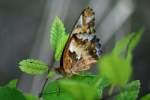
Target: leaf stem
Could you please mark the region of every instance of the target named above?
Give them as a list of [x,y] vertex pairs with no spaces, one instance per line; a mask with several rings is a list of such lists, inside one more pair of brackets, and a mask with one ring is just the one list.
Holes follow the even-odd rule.
[[120,90],[113,92],[111,95],[108,93],[109,94],[101,98],[101,100],[107,100],[116,95],[120,93],[122,91]]
[[111,85],[111,86],[108,92],[108,95],[111,95],[112,94],[114,89],[114,85]]
[[102,97],[101,100],[106,100],[113,99],[111,98],[119,94],[120,93],[125,91],[129,89],[128,85],[127,87],[126,85],[124,88],[118,88],[117,90],[113,91],[111,95],[108,93],[108,95]]
[[[48,77],[46,77],[46,78],[43,85],[41,90],[39,94],[39,98],[41,98],[43,94],[43,92],[48,81]],[[49,74],[49,69],[48,72]]]
[[[54,56],[55,52],[53,51],[52,51],[50,63],[49,63],[47,75],[48,75],[50,71],[51,70],[55,60],[54,61]],[[43,94],[43,92],[45,88],[49,78],[47,77],[49,76],[46,76],[46,80],[45,78],[41,91],[39,93],[39,98],[41,98]]]
[[[39,98],[40,98],[46,93],[43,93],[44,90],[46,86],[49,79],[49,78],[48,76],[45,80],[40,93],[39,94]],[[63,77],[56,74],[56,76],[53,76],[55,77],[51,79],[51,81],[55,81],[61,79]],[[59,87],[58,92],[61,92],[60,88]]]

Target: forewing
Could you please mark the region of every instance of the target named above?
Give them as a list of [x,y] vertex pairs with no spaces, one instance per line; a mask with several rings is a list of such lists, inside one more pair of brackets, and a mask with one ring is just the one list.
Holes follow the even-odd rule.
[[90,68],[88,65],[89,65],[96,62],[98,58],[101,54],[101,44],[99,43],[99,39],[96,38],[95,31],[95,17],[94,13],[92,9],[88,7],[89,8],[84,9],[79,18],[76,24],[75,25],[73,30],[71,34],[70,35],[64,50],[63,53],[61,61],[61,67],[59,68],[59,72],[62,72],[66,74],[74,74],[79,72],[83,70],[86,70]]
[[71,35],[79,33],[95,33],[95,15],[93,10],[89,7],[85,9],[84,9],[79,18],[77,21],[77,23],[75,25]]

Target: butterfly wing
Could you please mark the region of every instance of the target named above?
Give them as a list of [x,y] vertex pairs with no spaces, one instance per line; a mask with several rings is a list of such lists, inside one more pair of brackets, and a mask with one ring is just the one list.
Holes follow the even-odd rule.
[[92,9],[88,7],[84,10],[83,11],[80,16],[79,19],[75,25],[75,26],[71,34],[70,35],[64,50],[62,55],[61,64],[60,63],[61,67],[57,70],[60,72],[67,74],[75,74],[83,70],[86,70],[90,68],[89,65],[96,62],[98,58],[101,54],[101,45],[98,38],[96,38],[95,31],[95,25],[94,19],[95,21],[94,13]]
[[84,9],[79,18],[75,24],[74,28],[71,35],[78,33],[95,33],[95,14],[93,10],[89,7],[85,9]]

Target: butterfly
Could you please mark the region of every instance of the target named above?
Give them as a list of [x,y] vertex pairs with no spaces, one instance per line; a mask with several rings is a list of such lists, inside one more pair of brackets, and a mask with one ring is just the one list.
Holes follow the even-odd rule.
[[100,45],[99,40],[96,36],[95,31],[95,14],[93,10],[89,7],[88,7],[84,9],[79,17],[79,18],[75,24],[74,28],[73,29],[65,46],[62,54],[60,63],[60,67],[56,69],[57,71],[57,72],[68,75],[72,75],[77,74],[82,71],[90,69],[90,65],[97,62],[98,58],[100,57],[102,53],[101,44]]

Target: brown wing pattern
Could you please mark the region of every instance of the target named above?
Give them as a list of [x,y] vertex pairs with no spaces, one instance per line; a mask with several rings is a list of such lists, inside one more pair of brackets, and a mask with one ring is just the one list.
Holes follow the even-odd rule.
[[90,68],[89,65],[96,62],[98,58],[101,54],[102,52],[101,47],[101,43],[100,45],[99,40],[94,33],[95,33],[95,25],[94,19],[95,21],[94,13],[92,9],[88,7],[82,12],[79,19],[76,24],[74,30],[73,28],[72,34],[71,34],[63,52],[60,66],[62,66],[57,70],[60,72],[68,75],[76,74],[83,70],[86,70]]
[[84,9],[79,18],[72,32],[72,35],[78,33],[95,33],[95,15],[93,11],[89,6],[88,8]]

